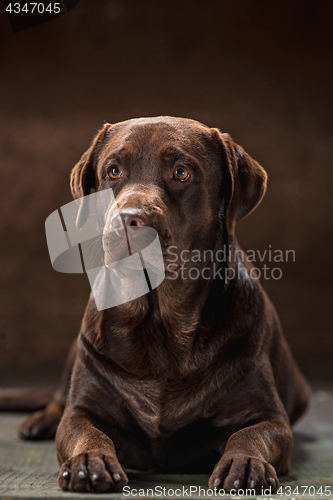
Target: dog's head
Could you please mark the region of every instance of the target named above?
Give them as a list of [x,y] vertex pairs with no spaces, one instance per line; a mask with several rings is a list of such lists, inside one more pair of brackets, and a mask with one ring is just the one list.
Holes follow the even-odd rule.
[[[232,140],[230,136],[193,120],[169,117],[134,119],[112,125],[106,124],[97,135],[91,145],[74,168],[71,177],[71,187],[74,198],[80,198],[90,194],[92,190],[99,191],[112,188],[116,202],[108,207],[107,213],[102,215],[104,229],[103,246],[106,253],[112,242],[110,234],[117,232],[122,226],[137,232],[142,227],[152,227],[158,232],[164,254],[169,246],[174,246],[178,255],[184,250],[189,251],[215,248],[222,233],[233,237],[236,222],[244,218],[260,203],[266,189],[266,174],[262,167]],[[87,206],[83,197],[77,220],[77,226],[82,228],[88,217]],[[121,248],[114,243],[115,251],[119,253]]]

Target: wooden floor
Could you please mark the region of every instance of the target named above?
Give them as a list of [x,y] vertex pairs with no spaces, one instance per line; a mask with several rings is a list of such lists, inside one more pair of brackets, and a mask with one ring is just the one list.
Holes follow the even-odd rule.
[[[290,476],[281,479],[284,495],[274,495],[275,498],[314,499],[333,499],[333,392],[324,390],[314,392],[310,409],[306,417],[296,425],[294,430],[295,444],[292,459],[292,468]],[[28,498],[83,498],[88,500],[92,497],[96,498],[96,494],[75,494],[63,492],[58,488],[56,479],[58,470],[55,451],[54,442],[23,442],[16,437],[16,428],[23,418],[22,414],[8,414],[0,414],[0,499]],[[208,476],[159,475],[141,475],[129,474],[131,489],[150,489],[146,498],[208,498],[206,485]],[[122,493],[97,494],[102,498],[106,497],[115,499],[126,498],[134,498],[134,491],[132,496],[126,496]],[[171,494],[176,488],[180,488],[176,495]],[[198,488],[190,493],[189,486]],[[199,485],[206,490],[198,493]],[[238,499],[246,496],[232,496]],[[161,489],[154,490],[157,485]]]

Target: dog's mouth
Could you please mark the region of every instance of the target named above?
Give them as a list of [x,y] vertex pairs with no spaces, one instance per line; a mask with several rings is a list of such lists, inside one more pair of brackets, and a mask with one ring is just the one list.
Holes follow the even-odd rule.
[[159,275],[164,272],[164,264],[159,237],[157,231],[150,227],[133,227],[129,226],[109,233],[105,233],[103,236],[104,262],[107,268],[114,271],[120,277],[132,277],[135,279],[138,273],[148,270]]

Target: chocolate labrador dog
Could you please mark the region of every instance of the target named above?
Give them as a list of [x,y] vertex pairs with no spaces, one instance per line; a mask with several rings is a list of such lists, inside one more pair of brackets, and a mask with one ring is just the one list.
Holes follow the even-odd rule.
[[[34,439],[52,437],[57,427],[56,444],[60,469],[58,483],[63,490],[101,492],[115,489],[127,483],[126,469],[172,473],[210,473],[209,486],[229,490],[270,488],[273,493],[279,486],[278,475],[287,475],[293,442],[291,425],[305,410],[309,396],[309,389],[294,360],[283,336],[276,311],[259,283],[254,269],[240,250],[235,235],[235,223],[248,215],[260,202],[266,190],[266,174],[262,167],[226,134],[189,119],[160,117],[135,119],[103,127],[71,173],[71,187],[74,198],[81,198],[93,192],[112,188],[124,226],[153,227],[158,233],[164,257],[166,274],[163,283],[145,295],[122,305],[98,311],[92,295],[85,311],[79,336],[69,356],[61,387],[44,410],[29,417],[21,426],[21,437]],[[118,219],[117,211],[110,207],[106,218],[103,242],[104,252],[109,251],[106,235]],[[84,217],[79,213],[77,226],[84,226]],[[225,259],[217,258],[226,248]]]

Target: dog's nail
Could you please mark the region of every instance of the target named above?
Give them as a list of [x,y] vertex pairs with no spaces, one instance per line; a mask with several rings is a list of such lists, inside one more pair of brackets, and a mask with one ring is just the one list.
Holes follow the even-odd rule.
[[115,482],[116,482],[120,481],[121,477],[120,474],[116,473],[113,475],[113,478]]
[[221,484],[221,480],[219,478],[217,479],[216,479],[213,485],[213,487],[217,487]]
[[234,486],[237,490],[240,486],[240,480],[236,480],[234,483]]
[[98,475],[97,474],[93,474],[91,477],[92,481],[97,481],[98,479]]
[[69,471],[64,471],[62,475],[63,478],[68,478],[69,476]]
[[86,477],[86,476],[85,472],[81,471],[79,471],[78,476],[80,479],[85,479]]
[[250,484],[250,488],[253,489],[256,487],[257,483],[257,481],[253,480],[252,480]]
[[268,481],[269,485],[273,488],[275,488],[276,484],[276,482],[274,478],[269,478]]

